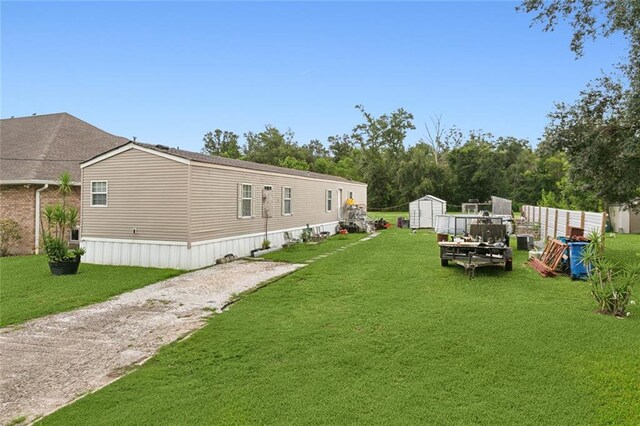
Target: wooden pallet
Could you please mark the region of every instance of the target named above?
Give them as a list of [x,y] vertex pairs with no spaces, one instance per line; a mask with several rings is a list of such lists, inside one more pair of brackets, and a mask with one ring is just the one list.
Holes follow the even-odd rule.
[[541,256],[540,259],[533,258],[528,262],[532,267],[544,277],[554,276],[556,275],[555,271],[562,260],[567,245],[558,240],[550,240],[545,247]]

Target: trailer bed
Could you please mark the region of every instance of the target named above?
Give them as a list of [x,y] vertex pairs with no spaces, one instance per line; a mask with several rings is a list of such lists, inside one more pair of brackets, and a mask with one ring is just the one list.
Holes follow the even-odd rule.
[[450,261],[456,264],[464,267],[470,278],[474,276],[476,267],[491,266],[502,266],[507,272],[512,270],[513,253],[511,248],[501,244],[490,244],[482,242],[438,242],[440,249],[441,266],[448,266]]

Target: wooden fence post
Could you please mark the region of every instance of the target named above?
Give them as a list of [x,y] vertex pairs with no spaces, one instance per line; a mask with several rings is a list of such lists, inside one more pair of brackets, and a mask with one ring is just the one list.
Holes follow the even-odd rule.
[[584,231],[585,217],[585,211],[581,211],[581,212],[580,229],[581,227]]
[[546,208],[545,215],[545,221],[544,238],[546,239],[547,235],[548,237],[549,212],[549,208]]
[[570,211],[567,211],[566,216],[565,234],[566,238],[567,237],[569,236],[569,232],[570,216]]
[[541,211],[542,207],[540,206],[538,206],[538,222],[541,226],[542,220],[542,216]]

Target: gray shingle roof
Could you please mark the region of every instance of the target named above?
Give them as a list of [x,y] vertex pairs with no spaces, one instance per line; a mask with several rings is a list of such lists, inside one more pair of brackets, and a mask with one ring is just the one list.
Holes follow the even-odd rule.
[[204,163],[220,165],[245,169],[283,174],[342,182],[360,183],[342,177],[317,173],[301,170],[292,169],[276,166],[217,156],[213,156],[205,154],[192,152],[163,146],[137,142],[132,143],[142,147],[169,154],[185,159]]
[[69,171],[74,182],[80,182],[80,163],[101,153],[128,142],[127,138],[115,136],[99,129],[67,113],[50,114],[0,120],[0,181],[28,182],[33,181],[57,181],[61,171]]

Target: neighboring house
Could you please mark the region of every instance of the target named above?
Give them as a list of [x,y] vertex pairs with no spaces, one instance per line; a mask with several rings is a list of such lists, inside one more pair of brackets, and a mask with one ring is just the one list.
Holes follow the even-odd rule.
[[261,247],[265,235],[274,247],[283,244],[285,230],[297,236],[307,225],[334,233],[347,198],[353,198],[359,203],[367,203],[367,185],[339,177],[195,153],[163,146],[130,142],[122,146],[102,154],[82,164],[82,215],[81,244],[88,251],[82,260],[91,263],[164,267],[192,269],[214,264],[215,260],[231,253],[240,256],[248,256],[251,250]]
[[40,221],[38,212],[43,206],[60,200],[57,183],[60,173],[69,170],[75,189],[68,199],[71,204],[79,207],[80,195],[80,163],[104,151],[126,143],[127,139],[109,134],[81,120],[66,113],[58,113],[0,120],[0,218],[15,220],[20,224],[22,238],[12,254],[30,254],[38,251]]
[[[637,210],[640,204],[640,200],[636,200],[635,202],[632,202],[632,206],[628,206],[614,205],[609,208],[609,215],[612,227],[615,232],[624,233],[640,233],[640,211]],[[635,210],[631,207],[635,207]]]

